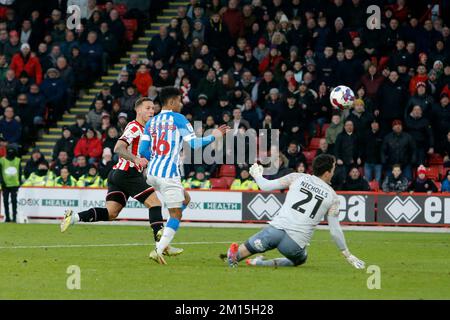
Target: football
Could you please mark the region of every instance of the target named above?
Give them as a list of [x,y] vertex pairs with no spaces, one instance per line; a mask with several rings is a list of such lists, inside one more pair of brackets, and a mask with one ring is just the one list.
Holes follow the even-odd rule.
[[353,105],[355,98],[354,92],[348,87],[346,86],[342,86],[342,85],[334,88],[332,92],[330,94],[330,101],[333,107],[341,109],[341,110],[349,108]]

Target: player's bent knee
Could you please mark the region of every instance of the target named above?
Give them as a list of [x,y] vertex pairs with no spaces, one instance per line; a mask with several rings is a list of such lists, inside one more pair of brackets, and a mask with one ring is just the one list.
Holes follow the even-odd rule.
[[116,219],[119,215],[124,206],[122,206],[122,204],[112,201],[107,201],[106,206],[106,207],[108,211],[109,220],[112,221]]
[[302,257],[293,259],[289,259],[294,263],[294,266],[299,266],[305,264],[307,260],[307,255],[305,255]]
[[191,198],[188,192],[185,191],[184,193],[185,199],[183,202],[183,205],[186,206],[191,202]]

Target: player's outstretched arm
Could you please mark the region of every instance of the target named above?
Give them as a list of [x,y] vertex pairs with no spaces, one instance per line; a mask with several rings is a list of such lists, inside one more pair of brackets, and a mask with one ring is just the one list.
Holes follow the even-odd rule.
[[259,187],[263,191],[268,191],[283,190],[288,188],[291,184],[298,176],[298,174],[291,174],[276,180],[269,180],[265,179],[262,175],[263,175],[264,168],[256,163],[254,163],[249,171],[250,175],[254,178]]
[[[187,141],[192,149],[196,149],[201,148],[210,144],[219,138],[226,134],[226,133],[229,129],[229,127],[225,125],[223,125],[213,131],[211,135],[205,137],[199,138],[191,138]],[[185,136],[189,137],[188,138],[190,137],[189,134]]]
[[344,234],[340,225],[338,215],[332,215],[328,214],[328,224],[330,229],[330,233],[333,239],[340,250],[348,262],[354,267],[358,269],[365,269],[365,263],[350,253],[347,246]]

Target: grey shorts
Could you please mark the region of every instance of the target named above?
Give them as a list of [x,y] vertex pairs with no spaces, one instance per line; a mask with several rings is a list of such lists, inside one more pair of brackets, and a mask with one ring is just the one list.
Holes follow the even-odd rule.
[[301,248],[284,230],[280,230],[272,226],[268,226],[245,242],[245,245],[251,254],[262,253],[277,248],[281,254],[291,261],[297,266],[305,263],[307,258],[307,253],[306,248]]

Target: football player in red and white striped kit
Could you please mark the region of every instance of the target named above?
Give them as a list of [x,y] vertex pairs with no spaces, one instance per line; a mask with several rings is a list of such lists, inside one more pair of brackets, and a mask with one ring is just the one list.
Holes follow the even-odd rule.
[[[91,208],[75,215],[71,209],[66,210],[64,218],[61,224],[61,232],[65,232],[70,226],[78,222],[87,222],[112,221],[116,219],[123,208],[125,207],[130,196],[143,204],[149,208],[149,218],[154,234],[155,241],[159,241],[161,234],[160,230],[163,228],[163,220],[161,210],[161,204],[153,188],[147,184],[143,172],[148,163],[147,159],[140,157],[138,153],[140,140],[144,130],[144,126],[154,114],[154,104],[149,98],[141,98],[135,103],[136,120],[130,122],[126,127],[123,134],[119,139],[113,151],[119,155],[119,161],[113,168],[108,177],[108,193],[106,197],[106,208]],[[170,255],[180,254],[183,250],[171,247],[166,253]],[[186,199],[185,204],[189,204],[190,198],[186,192]]]

